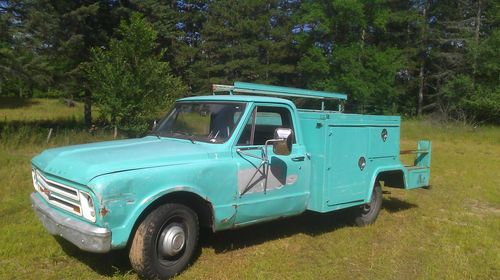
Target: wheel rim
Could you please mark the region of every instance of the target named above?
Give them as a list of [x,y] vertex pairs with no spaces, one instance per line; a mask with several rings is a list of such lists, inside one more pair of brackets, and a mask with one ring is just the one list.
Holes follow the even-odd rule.
[[364,204],[362,208],[363,214],[365,214],[369,213],[371,209],[371,205],[372,201],[371,200],[369,204]]
[[371,213],[369,212],[372,212],[372,210],[377,202],[377,199],[375,191],[372,195],[371,199],[369,203],[363,205],[362,208],[362,213],[363,215],[367,215]]
[[174,224],[170,224],[164,229],[160,235],[158,246],[158,250],[161,256],[165,258],[175,257],[177,255],[182,251],[185,246],[186,236],[184,229],[180,225]]
[[173,265],[183,258],[188,244],[189,233],[187,229],[186,220],[180,215],[172,215],[169,219],[165,220],[156,238],[156,253],[159,263],[163,266],[169,267]]

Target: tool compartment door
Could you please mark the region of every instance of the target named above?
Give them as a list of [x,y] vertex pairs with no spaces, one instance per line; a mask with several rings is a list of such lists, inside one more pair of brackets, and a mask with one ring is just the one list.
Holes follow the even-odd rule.
[[326,205],[331,206],[340,205],[363,200],[367,190],[368,182],[367,169],[369,169],[367,156],[368,142],[368,128],[361,126],[339,126],[329,125],[327,136],[327,156],[325,190],[327,197]]

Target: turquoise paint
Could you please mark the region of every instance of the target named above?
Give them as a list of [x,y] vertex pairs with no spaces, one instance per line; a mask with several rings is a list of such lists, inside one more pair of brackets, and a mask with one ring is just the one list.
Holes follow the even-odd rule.
[[228,155],[222,155],[217,159],[200,160],[181,165],[167,166],[116,173],[100,176],[91,181],[89,186],[95,193],[99,193],[99,205],[109,211],[103,219],[101,225],[112,229],[112,243],[115,248],[126,244],[136,220],[143,211],[156,200],[164,195],[180,191],[193,193],[204,199],[208,199],[215,208],[215,222],[218,230],[231,227],[231,224],[227,225],[221,221],[235,215],[234,203],[236,194],[227,189],[227,186],[236,185],[235,176],[226,176],[230,173],[236,173],[236,165],[232,162],[227,160]]
[[[291,154],[286,156],[274,154],[270,145],[268,151],[270,162],[268,181],[268,187],[263,191],[252,191],[255,189],[265,185],[265,175],[255,180],[254,174],[261,176],[256,172],[261,160],[257,158],[261,154],[261,150],[249,150],[244,152],[255,157],[236,152],[238,148],[248,148],[253,146],[234,144],[232,150],[234,160],[235,160],[240,171],[239,180],[249,182],[242,185],[247,186],[256,185],[249,189],[247,193],[242,194],[240,189],[237,203],[238,207],[235,221],[236,225],[244,225],[279,217],[291,215],[302,212],[306,209],[307,201],[309,197],[309,163],[306,159],[306,150],[303,145],[302,135],[298,133],[295,137],[296,143],[293,145]],[[298,118],[296,114],[296,107],[292,104],[256,103],[250,110],[253,111],[257,106],[257,112],[266,110],[264,108],[281,108],[287,112],[291,118],[293,124],[298,123]],[[256,124],[265,126],[283,122],[280,116],[278,120],[269,120],[269,113],[257,114]],[[244,123],[252,123],[252,116],[248,114]],[[243,131],[240,131],[237,138],[241,137]],[[246,172],[247,176],[243,176],[241,171]],[[262,167],[261,171],[268,170]],[[278,178],[273,181],[272,178]]]
[[[326,212],[362,204],[369,201],[374,183],[379,174],[389,171],[400,171],[403,176],[404,185],[399,187],[410,189],[429,185],[431,148],[431,141],[419,141],[414,167],[404,167],[399,158],[400,118],[395,116],[372,116],[325,111],[299,110],[288,100],[272,97],[233,95],[219,95],[182,98],[178,102],[246,102],[246,108],[231,137],[224,143],[191,142],[191,140],[151,136],[138,139],[122,140],[71,146],[47,150],[32,159],[33,166],[41,170],[47,178],[90,193],[94,200],[97,213],[105,207],[107,214],[97,216],[96,224],[112,230],[112,248],[123,248],[129,239],[136,221],[146,208],[163,196],[176,192],[189,192],[209,202],[213,206],[214,222],[213,228],[217,231],[301,213],[306,210]],[[252,111],[256,106],[281,107],[290,113],[295,139],[291,156],[273,155],[271,145],[268,149],[271,173],[276,179],[265,192],[259,190],[241,194],[241,184],[261,164],[259,159],[242,155],[238,149],[249,145],[238,145],[238,139],[243,133],[246,124],[251,122]],[[261,121],[260,125],[276,126],[280,121],[270,117]],[[362,170],[358,167],[358,159],[364,156],[366,164]],[[69,217],[83,220],[80,216],[57,210]],[[258,157],[262,150],[251,150],[246,152]],[[384,142],[381,132],[387,130],[387,137]]]
[[85,185],[93,178],[99,175],[127,170],[142,169],[175,164],[179,164],[202,158],[207,158],[208,153],[216,151],[220,148],[213,144],[198,142],[194,145],[188,140],[184,139],[166,138],[159,139],[153,135],[138,139],[120,140],[70,146],[46,150],[39,155],[33,158],[33,164],[42,167],[44,172],[63,178],[71,178],[72,181]]
[[366,136],[366,129],[360,126],[350,127],[336,125],[334,122],[328,126],[327,134],[327,138],[325,142],[327,154],[325,177],[326,192],[324,196],[327,206],[333,206],[343,204],[347,202],[358,201],[364,199],[364,194],[368,185],[367,179],[369,167],[368,161],[366,166],[362,171],[358,165],[358,160],[362,157],[366,158],[369,152],[368,147],[368,139]]
[[263,103],[282,104],[289,106],[293,108],[296,108],[293,102],[285,99],[273,97],[256,96],[240,95],[207,95],[205,96],[196,96],[184,98],[178,100],[179,102],[206,101],[217,102],[221,101],[234,102],[259,103]]
[[405,169],[405,177],[406,181],[405,188],[410,189],[424,187],[429,185],[430,175],[430,166],[431,162],[432,146],[430,140],[420,140],[418,143],[416,156],[415,157],[414,166]]
[[347,95],[340,93],[319,91],[287,87],[275,86],[259,84],[240,82],[235,82],[233,91],[238,92],[260,94],[272,95],[279,96],[312,98],[321,99],[332,99],[347,100]]
[[[369,201],[375,179],[380,172],[388,170],[401,170],[404,168],[399,159],[400,117],[394,116],[376,116],[353,114],[346,114],[328,111],[299,110],[300,121],[303,131],[305,145],[311,156],[311,178],[310,187],[311,199],[307,209],[320,212],[326,212],[347,207]],[[359,157],[365,157],[366,165],[362,171],[358,165]],[[384,141],[381,136],[382,129],[386,129],[388,137]],[[389,166],[389,169],[382,168]]]

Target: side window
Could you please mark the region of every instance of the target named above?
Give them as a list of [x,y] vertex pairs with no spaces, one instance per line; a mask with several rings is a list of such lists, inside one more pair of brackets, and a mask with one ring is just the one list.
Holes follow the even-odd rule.
[[[238,142],[238,145],[265,145],[266,140],[273,139],[275,129],[280,127],[289,128],[293,128],[290,112],[288,109],[281,107],[274,107],[260,106],[256,108],[247,122]],[[251,132],[253,127],[253,133]],[[254,118],[255,120],[255,126],[254,123]]]

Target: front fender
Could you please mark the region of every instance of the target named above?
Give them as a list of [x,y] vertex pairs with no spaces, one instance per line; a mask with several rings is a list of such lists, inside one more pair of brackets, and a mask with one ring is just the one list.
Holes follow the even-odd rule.
[[214,205],[214,218],[216,222],[222,220],[224,216],[232,216],[232,203],[236,196],[236,176],[230,176],[226,174],[236,174],[236,172],[227,172],[232,168],[229,160],[213,160],[209,162],[198,162],[190,164],[134,170],[104,175],[95,178],[89,183],[89,187],[93,190],[97,198],[98,210],[98,223],[102,226],[108,228],[112,231],[112,248],[118,248],[125,247],[137,220],[146,208],[162,197],[168,194],[181,191],[192,193]]
[[[142,213],[158,200],[167,195],[177,192],[188,192],[194,194],[203,199],[209,201],[208,197],[198,188],[191,186],[174,185],[176,186],[165,186],[161,189],[164,189],[141,200],[133,209],[130,213],[125,216],[125,223],[120,227],[116,227],[112,229],[112,244],[113,248],[119,248],[124,247],[127,243],[137,222],[140,217]],[[114,208],[110,201],[104,201],[104,205],[108,205],[110,209]]]

